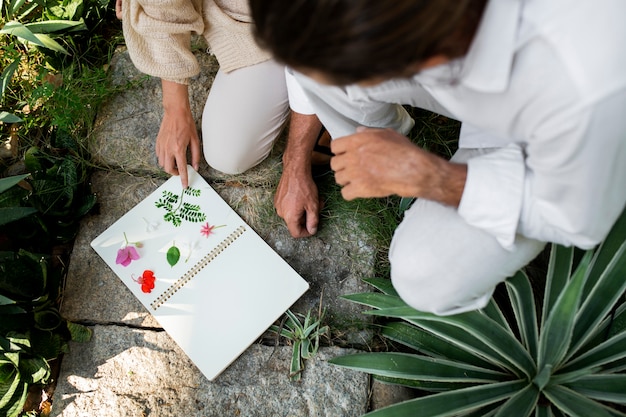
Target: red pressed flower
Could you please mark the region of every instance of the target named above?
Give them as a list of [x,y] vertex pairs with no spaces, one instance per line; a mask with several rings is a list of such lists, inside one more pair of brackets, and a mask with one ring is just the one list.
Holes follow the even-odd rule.
[[152,270],[145,270],[142,275],[142,276],[136,279],[133,277],[134,281],[141,285],[142,292],[146,293],[150,293],[155,287],[155,281],[156,279]]
[[211,226],[207,221],[201,228],[200,233],[204,236],[208,238],[213,232],[213,230],[217,228],[226,226],[227,225],[223,225],[215,226],[216,225]]

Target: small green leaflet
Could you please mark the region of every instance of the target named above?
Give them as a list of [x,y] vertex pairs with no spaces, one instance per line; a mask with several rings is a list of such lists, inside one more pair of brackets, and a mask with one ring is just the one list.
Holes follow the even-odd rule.
[[167,257],[167,261],[172,267],[179,261],[180,257],[180,250],[174,245],[172,246],[171,246],[167,252],[166,257]]

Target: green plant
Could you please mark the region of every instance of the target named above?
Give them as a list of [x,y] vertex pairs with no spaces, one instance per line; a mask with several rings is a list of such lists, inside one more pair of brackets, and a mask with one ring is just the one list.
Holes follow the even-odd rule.
[[24,207],[24,203],[26,196],[26,190],[18,188],[17,185],[30,175],[24,174],[0,179],[0,226],[21,219],[34,213],[38,210],[32,207]]
[[[271,325],[270,330],[287,339],[292,343],[292,357],[290,365],[290,379],[298,382],[301,378],[301,374],[304,369],[304,360],[309,359],[316,355],[319,347],[319,341],[321,337],[329,332],[328,326],[320,326],[324,315],[323,312],[318,319],[314,321],[309,310],[305,316],[301,314],[295,314],[289,310],[286,311],[286,321],[281,326]],[[303,322],[299,320],[302,318]]]
[[383,336],[403,345],[412,352],[388,352],[366,353],[334,358],[332,362],[341,366],[365,371],[384,381],[421,389],[426,395],[373,412],[369,416],[527,416],[578,416],[582,417],[623,416],[626,397],[626,305],[623,296],[626,286],[626,214],[624,214],[597,250],[590,250],[579,258],[576,249],[553,245],[543,293],[542,307],[536,307],[535,298],[541,299],[541,291],[534,291],[525,273],[521,271],[506,281],[506,297],[498,302],[492,300],[484,310],[443,317],[417,311],[408,306],[400,299],[388,280],[372,279],[367,281],[383,292],[350,295],[345,298],[376,309],[367,312],[375,315],[403,320],[387,323],[382,332]]

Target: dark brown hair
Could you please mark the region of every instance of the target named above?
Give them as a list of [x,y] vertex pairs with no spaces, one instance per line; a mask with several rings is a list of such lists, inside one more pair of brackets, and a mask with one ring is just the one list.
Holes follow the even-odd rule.
[[404,73],[410,65],[418,64],[436,55],[444,55],[450,59],[465,55],[477,28],[486,0],[250,0],[252,15],[255,22],[255,34],[260,45],[270,50],[278,60],[292,67],[319,71],[338,84],[346,84],[381,77],[391,77]]

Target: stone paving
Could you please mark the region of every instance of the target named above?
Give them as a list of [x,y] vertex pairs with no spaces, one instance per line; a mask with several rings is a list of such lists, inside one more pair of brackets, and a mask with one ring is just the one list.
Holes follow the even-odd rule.
[[[203,376],[140,303],[91,248],[90,242],[123,214],[152,192],[165,178],[158,170],[154,153],[154,142],[162,115],[159,81],[138,74],[124,51],[118,51],[111,62],[111,85],[122,86],[133,81],[100,110],[91,146],[94,159],[106,169],[93,174],[92,184],[99,201],[98,210],[83,219],[71,258],[62,307],[63,317],[88,325],[93,331],[92,341],[85,343],[72,343],[70,352],[64,356],[53,399],[52,416],[88,416],[359,416],[371,409],[408,398],[411,393],[399,388],[371,382],[367,374],[339,368],[326,362],[329,358],[368,348],[373,335],[359,306],[341,299],[341,295],[371,290],[360,279],[373,275],[377,249],[375,239],[358,226],[358,213],[326,218],[316,237],[294,240],[272,209],[272,194],[280,174],[280,143],[263,164],[241,176],[225,176],[205,165],[199,171],[216,190],[310,285],[310,289],[291,309],[297,312],[317,311],[321,306],[327,309],[326,320],[332,330],[332,346],[321,348],[317,356],[307,361],[301,382],[291,382],[288,377],[291,347],[278,343],[275,335],[267,332],[223,373],[211,382]],[[214,58],[204,53],[198,53],[203,71],[190,85],[192,110],[199,121],[208,89],[217,69]]]

